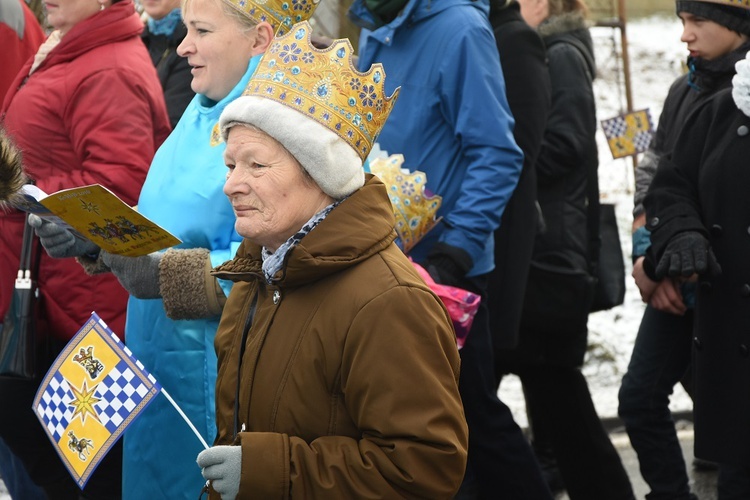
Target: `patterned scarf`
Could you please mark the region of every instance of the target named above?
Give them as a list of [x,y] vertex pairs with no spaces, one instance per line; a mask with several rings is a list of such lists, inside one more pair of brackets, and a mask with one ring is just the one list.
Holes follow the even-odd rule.
[[271,284],[274,276],[283,267],[286,256],[289,252],[304,236],[308,234],[343,200],[338,200],[314,215],[308,222],[304,224],[300,230],[291,237],[273,253],[264,246],[261,253],[263,261],[262,268],[267,283]]

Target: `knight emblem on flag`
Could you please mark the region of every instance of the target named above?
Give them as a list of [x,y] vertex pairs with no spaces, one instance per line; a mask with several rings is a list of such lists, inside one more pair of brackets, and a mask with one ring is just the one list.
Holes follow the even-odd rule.
[[653,127],[649,109],[644,109],[627,113],[602,121],[601,124],[614,159],[634,155],[646,151],[650,144],[653,134]]
[[33,409],[64,464],[82,490],[100,462],[128,426],[162,389],[158,383],[95,312],[67,345],[50,368],[38,390],[33,403]]

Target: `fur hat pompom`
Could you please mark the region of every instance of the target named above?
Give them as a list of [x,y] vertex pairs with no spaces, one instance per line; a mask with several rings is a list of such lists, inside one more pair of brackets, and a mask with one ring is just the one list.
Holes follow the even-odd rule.
[[0,206],[11,204],[13,200],[17,197],[20,190],[29,180],[23,169],[21,154],[12,140],[7,134],[4,129],[0,128]]

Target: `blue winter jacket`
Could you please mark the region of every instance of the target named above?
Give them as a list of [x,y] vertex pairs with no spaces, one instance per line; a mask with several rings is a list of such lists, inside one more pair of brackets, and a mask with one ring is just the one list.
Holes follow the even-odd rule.
[[400,95],[378,139],[381,148],[390,154],[401,153],[405,156],[404,168],[426,172],[428,189],[444,198],[439,213],[444,219],[410,253],[417,262],[423,261],[430,249],[438,240],[466,250],[475,263],[468,275],[473,277],[493,270],[494,231],[499,225],[503,211],[517,183],[522,166],[523,156],[513,137],[514,122],[505,95],[505,85],[494,36],[488,20],[489,7],[486,1],[458,0],[410,0],[397,18],[389,24],[373,30],[373,19],[361,0],[355,0],[348,15],[363,29],[359,43],[359,69],[363,71],[376,62],[383,63],[386,75],[386,89],[389,94],[397,87],[401,87]]
[[[156,153],[141,192],[138,205],[139,211],[180,238],[183,243],[177,248],[205,248],[210,250],[211,264],[216,266],[232,258],[242,238],[234,230],[235,216],[223,189],[227,172],[223,157],[225,143],[215,139],[216,127],[222,110],[242,93],[260,58],[256,56],[250,62],[247,72],[227,97],[217,103],[199,94],[194,97],[173,131]],[[218,365],[213,343],[220,316],[198,320],[172,320],[167,318],[161,298],[144,300],[131,297],[128,304],[126,323],[126,340],[130,349],[178,404],[210,446],[215,437],[215,386]],[[127,430],[124,436],[123,469],[123,499],[196,499],[205,482],[195,461],[203,446],[186,423],[163,395],[159,395]],[[229,293],[229,282],[222,282],[225,293]]]

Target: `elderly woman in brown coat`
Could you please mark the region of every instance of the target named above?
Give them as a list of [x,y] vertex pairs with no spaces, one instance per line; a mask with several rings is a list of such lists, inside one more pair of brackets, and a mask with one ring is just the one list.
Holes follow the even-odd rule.
[[396,244],[392,208],[384,185],[377,178],[363,174],[362,164],[393,104],[393,97],[384,96],[384,69],[377,64],[365,75],[350,68],[351,44],[342,40],[321,51],[309,44],[310,26],[303,22],[273,43],[244,93],[222,113],[221,128],[227,143],[225,158],[229,170],[225,189],[237,216],[236,230],[245,238],[235,258],[216,269],[216,276],[236,281],[224,310],[215,343],[219,361],[216,395],[218,435],[214,446],[197,457],[205,478],[222,498],[452,498],[464,475],[468,436],[457,386],[459,359],[450,319],[440,300],[428,288]]

